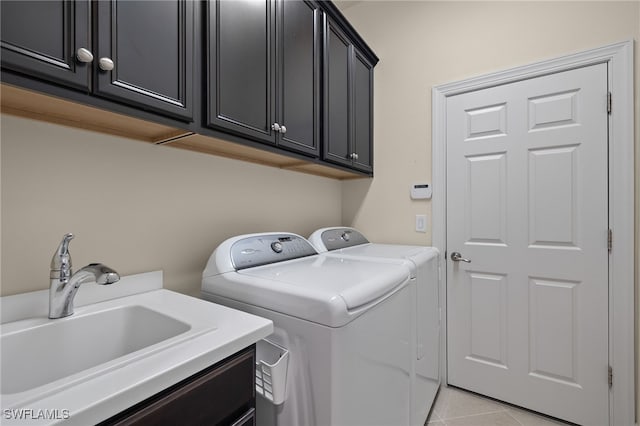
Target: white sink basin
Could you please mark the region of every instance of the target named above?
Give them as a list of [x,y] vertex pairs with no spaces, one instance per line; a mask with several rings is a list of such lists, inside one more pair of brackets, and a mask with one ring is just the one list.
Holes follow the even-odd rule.
[[[3,416],[0,422],[3,426],[49,426],[62,424],[68,426],[96,424],[140,402],[245,348],[271,333],[274,329],[271,321],[191,297],[158,288],[153,290],[80,306],[76,305],[75,313],[69,317],[51,320],[46,317],[48,290],[0,298],[4,320],[0,327],[0,406]],[[122,277],[120,282],[112,285],[120,294],[127,289],[136,287],[144,278]],[[20,420],[19,415],[35,415],[42,413],[67,413],[68,419],[33,417]],[[42,304],[32,309],[27,307],[32,299]],[[105,288],[101,285],[94,294],[105,293]],[[121,282],[123,291],[116,289]],[[85,295],[92,293],[87,286]]]
[[1,394],[11,394],[21,392],[56,381],[166,340],[190,330],[192,326],[142,306],[120,306],[115,308],[103,311],[48,321],[43,324],[4,334],[0,337],[1,381]]

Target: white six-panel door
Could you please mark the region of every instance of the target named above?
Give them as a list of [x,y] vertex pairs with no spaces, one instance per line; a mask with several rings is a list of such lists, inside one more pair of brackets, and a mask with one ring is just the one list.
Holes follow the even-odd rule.
[[[447,101],[447,258],[448,383],[579,424],[600,426],[608,424],[608,312],[607,97],[607,64],[599,64],[449,97]],[[451,260],[452,252],[458,252],[472,263]]]

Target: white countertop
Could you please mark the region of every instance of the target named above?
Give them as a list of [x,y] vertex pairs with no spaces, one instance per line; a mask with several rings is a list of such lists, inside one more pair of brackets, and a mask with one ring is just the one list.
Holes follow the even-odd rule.
[[[273,332],[273,323],[269,320],[199,299],[162,289],[153,289],[145,292],[87,305],[76,308],[74,315],[79,316],[123,306],[143,306],[172,317],[191,326],[190,330],[158,344],[145,348],[104,364],[27,391],[13,394],[1,395],[0,425],[49,425],[53,424],[82,425],[94,424],[106,419],[249,346]],[[2,324],[2,334],[51,321],[45,315],[10,322]]]

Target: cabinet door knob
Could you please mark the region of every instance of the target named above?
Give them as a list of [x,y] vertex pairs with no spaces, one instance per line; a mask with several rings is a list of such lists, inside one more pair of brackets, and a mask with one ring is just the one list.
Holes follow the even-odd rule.
[[287,132],[286,126],[282,125],[280,129],[280,132],[283,134]]
[[273,123],[271,127],[271,129],[277,132],[280,132],[281,130],[281,126],[277,123]]
[[99,66],[101,70],[106,71],[110,71],[114,69],[114,63],[111,59],[106,57],[103,57],[99,59]]
[[92,52],[87,49],[82,47],[77,50],[76,55],[77,60],[82,63],[88,63],[92,62],[94,58]]
[[357,153],[354,153],[350,154],[349,158],[353,160],[357,160],[358,159],[358,155]]

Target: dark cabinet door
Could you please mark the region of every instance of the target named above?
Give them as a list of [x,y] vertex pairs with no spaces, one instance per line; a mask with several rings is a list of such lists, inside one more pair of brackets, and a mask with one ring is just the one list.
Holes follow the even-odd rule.
[[1,55],[2,67],[61,84],[85,90],[89,88],[90,66],[76,59],[76,51],[81,48],[91,51],[90,24],[90,5],[88,0],[66,1],[62,0],[28,1],[12,1],[2,0],[0,4],[1,26]]
[[355,154],[352,158],[354,168],[362,171],[369,172],[373,172],[373,131],[372,127],[373,121],[373,101],[372,97],[373,89],[373,65],[356,49],[354,49],[353,60],[353,76],[354,80],[353,89],[353,127],[354,131],[353,140],[353,153]]
[[277,33],[278,71],[277,89],[277,122],[287,130],[279,132],[278,145],[318,157],[320,141],[320,83],[321,13],[317,4],[309,1],[284,1],[278,2],[276,29]]
[[323,159],[369,173],[373,172],[372,126],[373,122],[373,63],[355,47],[352,42],[331,19],[325,19],[325,58],[324,73],[325,91],[323,153]]
[[94,3],[97,8],[97,24],[98,44],[94,69],[96,74],[94,92],[100,95],[184,119],[191,120],[193,116],[192,105],[194,24],[193,4],[191,0],[167,0],[139,1],[101,1]]
[[97,426],[154,426],[177,425],[230,425],[247,426],[255,424],[255,349],[253,345],[248,349],[242,351],[219,364],[206,369],[195,375],[101,423]]
[[208,2],[208,42],[207,51],[208,73],[208,125],[228,130],[240,134],[275,144],[276,134],[272,129],[275,107],[274,84],[275,60],[272,47],[275,22],[274,5],[272,1],[239,0],[227,1],[212,1]]
[[351,157],[352,133],[351,125],[352,121],[351,94],[351,59],[353,47],[344,33],[328,17],[325,21],[324,80],[324,134],[323,153],[324,159],[348,166],[352,164]]

